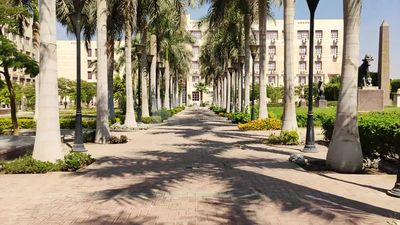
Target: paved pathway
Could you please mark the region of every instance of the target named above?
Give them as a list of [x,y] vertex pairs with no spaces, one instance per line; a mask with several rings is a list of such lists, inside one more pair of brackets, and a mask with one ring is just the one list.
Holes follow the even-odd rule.
[[[241,132],[233,125],[204,109],[189,109],[173,118],[166,124],[143,131],[129,133],[129,143],[124,145],[87,145],[90,153],[98,159],[93,165],[78,173],[52,173],[41,175],[0,175],[0,224],[153,224],[244,224],[280,225],[371,224],[386,224],[400,218],[400,200],[386,196],[385,190],[392,187],[395,177],[387,175],[345,175],[330,173],[319,174],[307,172],[288,162],[288,157],[302,146],[287,148],[269,147],[259,141],[265,136],[265,132]],[[325,151],[320,145],[322,152],[314,156],[322,157]]]

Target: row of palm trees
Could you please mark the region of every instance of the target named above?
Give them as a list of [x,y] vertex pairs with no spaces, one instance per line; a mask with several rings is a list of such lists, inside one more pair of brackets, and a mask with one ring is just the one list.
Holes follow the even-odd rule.
[[[185,46],[192,41],[190,34],[184,28],[184,12],[186,7],[194,3],[188,0],[168,0],[164,1],[142,0],[86,0],[82,12],[84,16],[82,27],[83,36],[89,49],[89,43],[96,34],[97,38],[97,58],[96,133],[95,142],[105,144],[110,139],[109,118],[115,117],[112,84],[115,68],[114,56],[115,52],[115,42],[124,38],[124,55],[126,90],[126,106],[125,125],[130,128],[136,128],[134,92],[140,93],[139,104],[141,117],[147,117],[164,107],[168,109],[179,105],[179,91],[189,69],[191,52]],[[69,16],[74,10],[74,0],[40,0],[39,5],[39,18],[33,23],[40,26],[40,40],[38,37],[40,61],[40,69],[38,94],[37,121],[36,136],[33,155],[34,159],[53,162],[62,158],[62,147],[60,137],[57,81],[56,32],[56,22],[58,21],[65,26],[70,33],[74,33],[75,28]],[[160,86],[161,80],[157,78],[157,68],[155,64],[159,61],[164,62],[165,71],[164,82],[164,97],[160,92]],[[20,4],[32,9],[38,2],[32,1],[15,0],[15,4]],[[134,80],[138,80],[139,84],[135,90],[133,86]],[[147,62],[151,56],[151,66],[147,69]],[[135,43],[135,48],[131,45]],[[172,94],[170,98],[170,88]]]
[[[297,130],[294,77],[294,44],[295,36],[294,32],[295,0],[282,0],[278,1],[268,0],[236,0],[232,1],[216,0],[210,0],[211,7],[209,13],[204,22],[210,23],[206,43],[201,55],[201,67],[202,73],[206,78],[206,82],[214,84],[214,104],[224,108],[228,111],[235,110],[231,101],[238,102],[244,107],[237,107],[237,110],[249,112],[250,104],[250,43],[255,41],[251,34],[251,24],[256,21],[259,25],[259,88],[260,92],[259,103],[259,118],[263,119],[268,117],[266,86],[266,53],[266,23],[272,4],[283,4],[284,14],[284,107],[282,131],[290,131]],[[362,0],[343,0],[344,24],[344,45],[340,95],[337,110],[337,116],[334,131],[327,158],[327,164],[331,169],[342,172],[354,172],[362,170],[362,155],[357,124],[357,68],[359,55],[359,37],[360,17]],[[244,64],[244,74],[242,78],[238,78],[236,74],[228,70],[234,62]],[[241,92],[241,88],[234,88],[237,84],[244,89],[243,94],[237,94],[231,89]],[[244,61],[239,60],[244,57]],[[242,70],[241,66],[238,70]]]

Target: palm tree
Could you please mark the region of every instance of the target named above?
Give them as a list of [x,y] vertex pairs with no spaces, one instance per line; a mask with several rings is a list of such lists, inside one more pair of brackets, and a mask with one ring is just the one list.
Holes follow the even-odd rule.
[[298,126],[297,127],[296,110],[295,101],[294,70],[294,58],[293,60],[294,40],[295,37],[294,30],[295,0],[284,0],[284,36],[285,40],[284,65],[285,76],[284,74],[284,109],[283,118],[282,131],[288,131],[297,130]]
[[57,64],[57,60],[56,27],[56,2],[53,0],[41,0],[39,4],[40,22],[40,46],[40,83],[41,87],[39,91],[39,112],[37,122],[36,135],[33,153],[33,158],[44,161],[54,162],[63,157],[62,150],[59,119],[58,98]]
[[97,0],[97,37],[98,53],[97,62],[98,60],[97,69],[98,69],[97,76],[97,90],[96,105],[97,109],[96,120],[96,133],[95,142],[103,144],[108,143],[111,135],[109,130],[108,99],[107,71],[107,55],[106,51],[107,31],[107,4],[105,0]]
[[126,91],[126,108],[125,125],[129,128],[136,128],[137,126],[134,109],[133,89],[132,74],[132,25],[132,21],[134,21],[134,17],[130,16],[136,11],[134,10],[135,4],[130,0],[125,0],[120,3],[125,4],[124,10],[125,9],[124,13],[125,21],[125,57]]
[[341,84],[340,87],[336,118],[332,139],[330,143],[327,158],[327,166],[338,172],[351,173],[357,172],[362,170],[362,163],[363,157],[361,148],[357,123],[357,93],[358,89],[357,78],[358,73],[359,45],[360,20],[362,0],[343,0],[344,24],[344,39]]
[[266,35],[267,11],[269,6],[268,4],[268,0],[258,0],[259,24],[259,43],[260,47],[259,60],[259,88],[260,92],[259,103],[259,118],[268,118],[267,101],[267,95],[266,91],[267,85],[266,74],[267,68],[266,45]]

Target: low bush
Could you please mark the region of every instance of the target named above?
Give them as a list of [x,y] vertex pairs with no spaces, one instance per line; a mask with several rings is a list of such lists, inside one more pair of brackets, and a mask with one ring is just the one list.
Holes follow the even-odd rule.
[[269,118],[267,119],[259,119],[243,124],[239,124],[238,127],[241,130],[277,130],[281,129],[282,123],[282,121],[276,118]]
[[[377,153],[383,156],[398,158],[400,157],[400,142],[397,140],[400,140],[400,112],[382,112],[380,113],[364,113],[359,115],[358,120],[358,125],[363,154],[367,156]],[[334,115],[323,119],[322,125],[324,136],[326,140],[331,140],[333,134],[335,119]]]
[[39,161],[40,160],[33,159],[31,155],[26,155],[15,160],[8,162],[4,162],[0,168],[3,171],[8,174],[34,174],[50,172],[59,171],[75,171],[79,169],[87,166],[94,162],[94,159],[89,155],[85,153],[78,153],[74,152],[66,155],[63,160],[59,160],[55,163]]
[[247,113],[242,112],[239,112],[235,113],[229,114],[228,120],[229,118],[232,122],[233,123],[237,124],[240,123],[247,123],[251,121],[251,115]]
[[153,116],[149,117],[143,117],[142,119],[142,123],[147,124],[154,124],[161,123],[162,121],[162,120],[161,116]]
[[299,139],[300,141],[299,135],[297,131],[282,131],[280,135],[276,135],[272,134],[267,138],[267,142],[271,144],[294,145],[298,145],[300,143]]
[[113,136],[111,136],[110,139],[110,144],[123,144],[128,142],[128,140],[127,136],[123,135],[119,136],[121,137]]

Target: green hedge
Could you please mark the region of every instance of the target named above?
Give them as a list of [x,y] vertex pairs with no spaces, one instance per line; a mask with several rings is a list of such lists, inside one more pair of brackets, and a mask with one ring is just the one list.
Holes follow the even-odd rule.
[[150,117],[144,117],[142,118],[142,122],[145,124],[152,124],[161,123],[162,121],[161,116],[152,116]]
[[[358,124],[360,136],[360,139],[364,155],[370,155],[376,152],[383,156],[394,157],[398,158],[400,154],[400,112],[383,112],[381,113],[368,113],[360,114],[358,118]],[[331,140],[333,132],[335,120],[335,116],[329,116],[324,119],[322,123],[323,132],[326,140]]]

